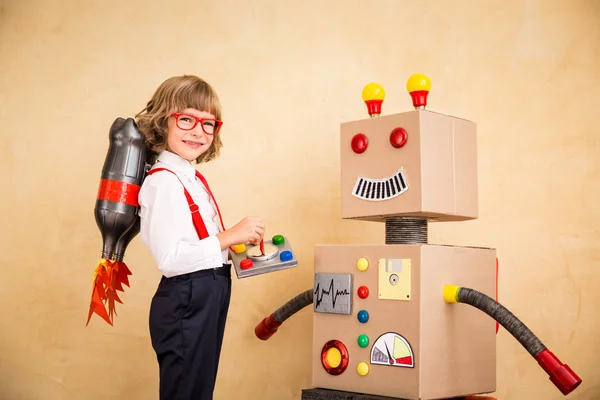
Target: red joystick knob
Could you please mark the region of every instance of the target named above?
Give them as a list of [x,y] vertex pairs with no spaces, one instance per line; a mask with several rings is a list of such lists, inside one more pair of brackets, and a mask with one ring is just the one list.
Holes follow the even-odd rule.
[[252,260],[248,259],[243,259],[240,264],[240,268],[244,270],[250,269],[253,265],[253,264]]
[[407,139],[407,132],[405,129],[398,127],[400,128],[396,128],[391,132],[390,137],[390,141],[391,145],[395,148],[399,148],[403,147],[406,143]]
[[367,287],[365,286],[360,286],[358,290],[358,296],[362,299],[364,299],[368,297],[369,293],[369,291]]
[[357,133],[352,139],[351,146],[354,152],[358,154],[360,154],[366,151],[368,145],[368,141],[367,137],[363,134],[361,133]]

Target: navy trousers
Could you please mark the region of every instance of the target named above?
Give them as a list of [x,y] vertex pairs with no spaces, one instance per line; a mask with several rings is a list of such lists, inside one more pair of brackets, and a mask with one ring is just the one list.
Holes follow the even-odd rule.
[[158,360],[160,376],[160,400],[212,400],[231,293],[231,267],[226,263],[222,268],[205,270],[170,278],[162,277],[156,292],[152,299],[149,316],[149,324],[151,341]]

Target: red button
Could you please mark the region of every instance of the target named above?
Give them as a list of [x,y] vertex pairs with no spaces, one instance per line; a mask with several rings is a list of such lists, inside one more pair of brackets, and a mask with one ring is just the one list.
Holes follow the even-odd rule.
[[366,150],[368,145],[368,140],[367,138],[364,134],[361,133],[354,135],[351,142],[351,146],[354,152],[358,154],[362,153]]
[[240,265],[241,269],[245,270],[251,268],[253,264],[251,259],[245,259],[241,261]]
[[404,146],[407,140],[407,132],[405,129],[398,127],[400,128],[396,128],[391,132],[390,137],[390,141],[391,145],[395,148],[400,148]]
[[365,286],[360,286],[358,290],[358,296],[362,299],[366,299],[364,298],[368,297],[369,291],[367,287]]

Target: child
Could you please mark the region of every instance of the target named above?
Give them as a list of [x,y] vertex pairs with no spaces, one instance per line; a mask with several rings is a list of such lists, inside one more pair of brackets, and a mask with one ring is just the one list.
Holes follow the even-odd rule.
[[231,291],[231,274],[228,262],[228,248],[236,244],[259,244],[263,237],[265,227],[260,219],[247,217],[229,230],[224,229],[219,208],[204,178],[196,170],[193,164],[207,162],[218,156],[221,146],[221,106],[214,89],[199,77],[185,75],[170,78],[161,84],[145,108],[136,117],[138,126],[155,158],[155,163],[146,177],[139,194],[141,225],[140,237],[151,252],[159,269],[163,275],[151,303],[149,317],[149,326],[152,345],[156,353],[160,372],[160,400],[212,400]]

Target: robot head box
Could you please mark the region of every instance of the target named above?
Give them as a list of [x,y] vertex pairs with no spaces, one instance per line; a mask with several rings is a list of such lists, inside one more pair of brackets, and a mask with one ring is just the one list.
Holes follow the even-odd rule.
[[371,118],[341,124],[341,204],[342,218],[375,221],[383,221],[390,217],[419,217],[441,221],[456,221],[474,219],[478,217],[477,184],[477,155],[476,124],[466,120],[424,110],[430,83],[426,76],[417,73],[408,80],[407,87],[412,97],[415,110],[380,117],[381,106],[386,94],[381,86],[373,83],[366,86],[363,91],[363,99],[367,105]]

